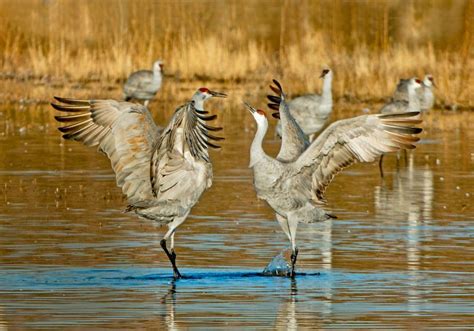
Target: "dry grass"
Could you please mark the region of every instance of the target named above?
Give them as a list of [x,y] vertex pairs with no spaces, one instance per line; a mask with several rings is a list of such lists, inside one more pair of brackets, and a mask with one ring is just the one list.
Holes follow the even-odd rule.
[[181,81],[208,80],[233,83],[262,84],[275,76],[285,81],[288,90],[295,94],[316,90],[321,86],[317,77],[321,68],[328,64],[335,72],[334,90],[336,97],[346,96],[366,100],[377,100],[390,95],[398,78],[416,75],[421,76],[428,72],[433,74],[439,86],[437,93],[440,104],[457,104],[474,107],[474,73],[473,26],[474,8],[473,1],[435,1],[421,0],[408,4],[404,1],[371,1],[345,2],[340,0],[315,2],[283,0],[279,2],[257,1],[230,1],[182,2],[126,1],[23,0],[20,7],[14,0],[5,0],[0,3],[0,10],[7,19],[0,20],[0,68],[4,77],[35,79],[45,83],[85,82],[93,80],[115,84],[136,69],[149,67],[155,58],[163,58],[168,73]]

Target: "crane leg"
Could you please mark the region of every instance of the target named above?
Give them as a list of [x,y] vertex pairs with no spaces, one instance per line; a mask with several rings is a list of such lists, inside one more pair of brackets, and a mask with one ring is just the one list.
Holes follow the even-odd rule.
[[290,239],[292,248],[291,261],[291,273],[290,275],[293,279],[295,276],[295,267],[297,259],[298,253],[298,249],[296,246],[296,233],[298,222],[293,219],[288,219],[288,226],[290,234]]
[[[177,279],[182,278],[182,277],[176,265],[176,254],[174,250],[174,235],[175,231],[186,219],[189,211],[184,215],[179,217],[175,217],[172,222],[169,223],[168,226],[169,229],[163,238],[160,242],[162,248],[166,254],[171,263],[173,268],[174,278]],[[169,237],[171,241],[170,246],[171,253],[168,249],[165,243]]]
[[162,248],[166,254],[172,265],[174,276],[175,279],[181,278],[182,277],[176,265],[176,254],[174,251],[174,249],[171,250],[171,254],[167,248],[166,243],[166,239],[162,239],[160,242],[160,244]]
[[298,223],[298,222],[293,221],[293,222],[290,221],[286,218],[278,214],[276,214],[277,221],[278,221],[281,227],[287,236],[291,243],[292,250],[291,259],[291,270],[290,277],[294,277],[295,275],[295,266],[298,254],[298,249],[296,246],[296,231]]
[[384,155],[383,153],[380,157],[379,162],[379,166],[380,174],[381,178],[384,178],[383,165],[383,159]]
[[295,273],[295,267],[299,250],[298,249],[296,246],[292,251],[291,258],[291,277],[294,278],[296,274]]

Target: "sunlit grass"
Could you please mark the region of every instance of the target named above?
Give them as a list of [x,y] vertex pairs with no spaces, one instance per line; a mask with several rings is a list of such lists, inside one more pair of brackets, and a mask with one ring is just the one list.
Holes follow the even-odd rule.
[[[437,94],[438,104],[473,106],[474,85],[472,76],[474,72],[472,41],[473,33],[471,14],[474,9],[471,1],[459,1],[453,5],[448,1],[437,1],[438,8],[423,0],[411,5],[396,1],[378,2],[364,1],[348,3],[339,1],[286,1],[271,3],[264,1],[248,1],[244,7],[240,1],[183,2],[123,1],[112,2],[96,1],[85,2],[24,0],[21,6],[11,0],[0,3],[0,10],[7,19],[0,21],[0,69],[5,77],[35,79],[45,83],[73,85],[78,82],[100,81],[107,85],[120,83],[134,70],[150,67],[155,58],[164,59],[169,80],[193,81],[198,80],[245,84],[249,86],[266,85],[270,78],[277,77],[283,81],[292,95],[320,90],[321,82],[317,77],[324,66],[330,66],[335,72],[333,91],[336,97],[355,98],[365,100],[380,100],[390,95],[399,78],[432,73],[438,85]],[[434,19],[447,7],[457,20],[439,23]],[[444,37],[438,28],[441,23],[446,25]]]

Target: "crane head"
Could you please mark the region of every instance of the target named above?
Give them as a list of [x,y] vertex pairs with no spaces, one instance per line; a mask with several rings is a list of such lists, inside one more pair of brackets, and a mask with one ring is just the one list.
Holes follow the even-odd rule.
[[259,122],[264,119],[266,120],[266,114],[264,110],[258,109],[253,108],[251,105],[244,101],[245,102],[243,102],[248,109],[251,114],[253,115],[257,122]]
[[323,69],[319,78],[323,78],[332,70],[328,69],[324,69],[324,71]]
[[415,77],[413,78],[411,78],[409,83],[408,86],[409,89],[415,90],[421,87],[423,83],[421,80]]
[[206,100],[212,97],[218,97],[223,98],[227,97],[227,94],[219,92],[209,90],[209,89],[205,87],[202,87],[198,89],[195,94],[194,97],[198,98],[201,100]]
[[436,86],[433,76],[431,74],[427,74],[424,79],[423,82],[424,85],[429,87],[433,86],[437,87]]
[[161,60],[157,60],[153,65],[154,72],[155,71],[163,71],[164,65],[162,61]]

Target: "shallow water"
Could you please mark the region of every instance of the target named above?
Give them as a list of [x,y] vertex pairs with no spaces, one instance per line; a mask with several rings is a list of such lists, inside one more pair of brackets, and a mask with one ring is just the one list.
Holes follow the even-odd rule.
[[[295,329],[299,327],[470,327],[474,326],[474,238],[474,172],[474,133],[468,128],[474,119],[474,113],[450,113],[432,112],[426,117],[424,134],[416,151],[408,153],[406,163],[402,155],[397,172],[396,154],[385,157],[386,180],[380,180],[377,164],[353,166],[337,177],[328,190],[328,209],[338,216],[337,220],[314,225],[301,225],[297,236],[300,252],[297,279],[261,276],[261,271],[288,243],[268,207],[256,199],[248,165],[248,151],[255,127],[250,116],[236,102],[212,101],[211,110],[221,109],[220,124],[224,126],[226,139],[222,150],[212,154],[215,172],[214,185],[202,198],[176,236],[178,264],[185,278],[174,282],[166,257],[158,245],[164,230],[122,212],[125,205],[106,157],[76,143],[62,141],[51,118],[54,113],[46,106],[24,107],[8,106],[0,109],[0,328],[60,328],[69,327],[156,328],[163,325],[173,329],[217,327]],[[177,103],[169,100],[160,105],[154,104],[157,121],[163,123]],[[270,132],[265,149],[275,154],[279,143]],[[358,113],[340,106],[333,119],[351,116]]]

